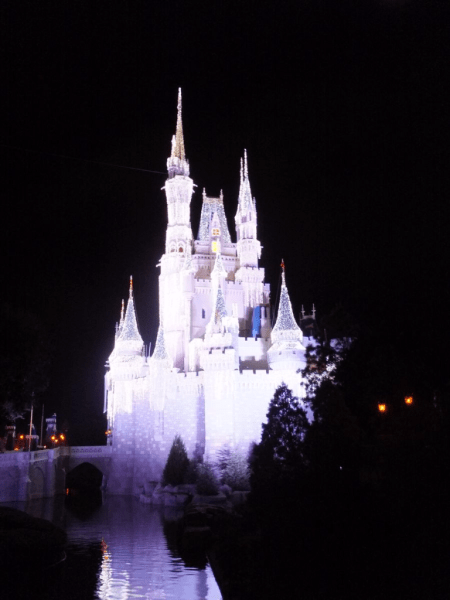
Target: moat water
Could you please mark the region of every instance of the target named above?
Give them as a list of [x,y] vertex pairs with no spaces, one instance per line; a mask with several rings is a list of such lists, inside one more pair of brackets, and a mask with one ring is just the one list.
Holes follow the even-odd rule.
[[180,512],[141,504],[136,498],[120,496],[102,498],[95,504],[60,497],[23,503],[8,503],[7,506],[22,510],[33,516],[47,519],[65,530],[68,536],[66,559],[59,565],[48,570],[44,583],[40,583],[34,590],[28,589],[33,600],[61,600],[122,600],[135,599],[158,600],[221,600],[221,594],[205,555],[181,556],[177,548],[176,521],[180,516]]

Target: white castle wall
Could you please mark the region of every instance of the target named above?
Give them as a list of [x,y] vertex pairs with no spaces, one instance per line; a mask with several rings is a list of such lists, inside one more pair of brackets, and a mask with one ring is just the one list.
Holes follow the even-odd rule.
[[[224,353],[220,350],[211,352],[211,370],[186,373],[171,373],[163,411],[151,410],[148,401],[133,399],[132,413],[116,415],[112,448],[113,459],[107,489],[111,494],[139,494],[147,481],[159,481],[175,435],[181,435],[190,457],[201,455],[207,460],[214,461],[218,451],[225,446],[236,449],[246,456],[253,442],[259,442],[270,401],[277,387],[284,381],[299,398],[304,395],[300,375],[289,370],[283,371],[220,368]],[[244,348],[262,352],[267,340],[241,340]]]

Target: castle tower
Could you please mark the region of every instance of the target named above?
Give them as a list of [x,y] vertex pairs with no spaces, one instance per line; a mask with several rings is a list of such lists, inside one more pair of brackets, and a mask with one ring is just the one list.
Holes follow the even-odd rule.
[[190,204],[193,192],[194,183],[189,176],[189,164],[185,155],[182,121],[181,88],[179,90],[176,132],[172,140],[172,152],[167,161],[168,176],[164,188],[166,195],[168,211],[168,221],[165,252],[161,259],[160,290],[160,310],[161,324],[164,328],[166,347],[175,367],[181,369],[185,368],[185,358],[190,335],[190,307],[191,299],[183,290],[183,284],[181,274],[186,258],[192,252],[193,238],[190,220]]
[[236,273],[236,280],[241,282],[244,293],[244,304],[246,308],[245,321],[243,329],[247,330],[251,335],[253,312],[253,308],[268,303],[268,299],[263,296],[264,269],[258,268],[258,261],[261,255],[261,244],[257,237],[257,217],[255,201],[252,197],[248,173],[247,152],[244,150],[244,159],[241,163],[240,178],[240,188],[237,213],[235,217],[237,240],[237,254],[239,262],[239,268]]
[[116,329],[116,333],[114,349],[109,358],[109,370],[106,376],[106,405],[108,421],[108,430],[112,430],[114,436],[119,435],[119,431],[116,431],[116,419],[118,415],[131,414],[133,406],[132,381],[143,376],[145,371],[144,343],[138,329],[134,303],[133,288],[133,280],[130,276],[129,298],[125,312],[123,300],[122,305],[120,324]]
[[292,307],[288,291],[286,286],[284,261],[282,264],[282,282],[279,306],[278,311],[277,320],[271,334],[272,345],[268,352],[268,363],[271,369],[276,370],[289,370],[295,373],[299,369],[304,368],[305,364],[304,354],[305,348],[302,343],[303,339],[303,334],[296,322],[293,314]]

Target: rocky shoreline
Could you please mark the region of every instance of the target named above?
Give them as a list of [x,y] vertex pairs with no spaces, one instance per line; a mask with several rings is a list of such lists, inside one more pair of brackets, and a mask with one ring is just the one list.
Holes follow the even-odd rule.
[[65,556],[64,550],[67,539],[67,535],[63,530],[44,519],[32,517],[19,510],[7,507],[0,507],[0,566],[2,585],[15,585],[19,576],[22,581],[46,570],[51,568],[64,560]]

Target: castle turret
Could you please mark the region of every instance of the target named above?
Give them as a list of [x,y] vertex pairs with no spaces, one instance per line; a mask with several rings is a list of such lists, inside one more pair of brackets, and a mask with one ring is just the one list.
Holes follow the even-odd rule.
[[261,255],[261,245],[257,237],[257,218],[255,201],[252,197],[248,173],[247,154],[244,150],[244,159],[241,163],[240,178],[240,188],[237,213],[235,218],[237,239],[237,253],[239,264],[239,268],[236,273],[236,280],[241,282],[244,294],[245,318],[241,328],[247,335],[251,335],[253,308],[268,302],[263,293],[264,269],[258,268],[258,260]]
[[185,368],[185,361],[186,349],[189,341],[190,299],[186,297],[183,287],[185,282],[180,274],[185,264],[186,256],[192,254],[193,238],[190,220],[190,205],[194,185],[192,180],[189,176],[189,164],[186,158],[182,122],[181,88],[178,95],[178,103],[176,133],[173,137],[171,156],[167,159],[168,177],[164,187],[166,195],[168,211],[168,221],[165,253],[161,260],[160,291],[161,322],[165,331],[167,350],[175,366],[181,369]]
[[304,357],[303,334],[294,317],[288,291],[286,285],[284,264],[282,261],[282,284],[277,319],[271,334],[272,345],[268,352],[268,363],[270,368],[276,370],[296,370],[304,367],[305,363]]
[[129,297],[125,313],[122,306],[121,320],[116,336],[114,348],[109,358],[108,364],[109,368],[105,378],[106,400],[105,405],[108,416],[108,428],[112,428],[116,413],[122,412],[131,413],[132,407],[132,399],[131,394],[123,394],[120,390],[132,380],[143,376],[145,372],[145,365],[144,344],[138,328],[134,303],[133,290],[133,280],[130,276]]
[[242,267],[258,268],[258,260],[261,255],[261,245],[257,237],[257,217],[255,201],[252,197],[248,172],[247,153],[245,149],[244,154],[244,161],[241,160],[240,183],[240,189],[238,201],[238,207],[235,219],[236,223],[237,243],[237,250],[241,268]]
[[166,194],[168,210],[168,224],[166,236],[166,254],[186,252],[187,247],[192,247],[192,232],[190,220],[190,205],[194,185],[192,180],[189,176],[189,164],[185,156],[185,152],[182,122],[181,90],[179,88],[176,133],[172,139],[172,148],[171,155],[167,160],[168,177],[164,187]]

